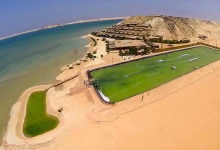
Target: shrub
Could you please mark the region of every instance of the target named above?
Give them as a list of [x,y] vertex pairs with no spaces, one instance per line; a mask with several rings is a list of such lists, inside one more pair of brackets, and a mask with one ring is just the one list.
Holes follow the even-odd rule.
[[156,49],[155,51],[156,53],[168,51],[178,49],[185,48],[197,45],[203,45],[207,46],[220,50],[220,48],[218,47],[207,44],[206,43],[198,42],[199,43],[184,45],[175,47],[171,47],[162,49]]
[[119,56],[124,56],[124,52],[123,54],[122,50],[119,50]]
[[90,53],[87,54],[87,55],[90,59],[93,58],[93,55]]
[[110,50],[108,45],[106,45],[106,51],[108,52]]
[[93,54],[96,54],[97,52],[97,50],[93,51]]
[[94,46],[98,45],[97,44],[96,40],[94,38],[90,37],[90,39],[94,42]]
[[[133,46],[129,48],[129,54],[132,55],[138,55],[138,52],[136,47],[134,46]],[[126,50],[126,52],[127,52],[127,51]]]
[[146,46],[144,49],[144,53],[143,54],[145,55],[150,53],[150,51]]
[[126,50],[124,54],[125,54],[125,56],[129,55],[129,51]]
[[91,36],[92,35],[96,36],[98,32],[91,32]]
[[159,38],[160,39],[152,39],[149,41],[154,42],[160,43],[163,42],[161,43],[172,44],[177,44],[188,43],[191,41],[187,39],[179,40],[163,40]]

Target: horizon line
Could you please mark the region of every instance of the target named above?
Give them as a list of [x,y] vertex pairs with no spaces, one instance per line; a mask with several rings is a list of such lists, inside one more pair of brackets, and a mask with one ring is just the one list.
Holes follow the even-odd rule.
[[[81,23],[92,22],[99,21],[110,20],[125,19],[126,19],[133,16],[140,16],[138,15],[133,15],[131,16],[118,17],[114,17],[98,18],[94,19],[80,20],[72,22],[64,23],[60,25],[57,24],[47,25],[46,26],[34,29],[21,32],[13,34],[8,36],[0,37],[0,41],[3,40],[13,37],[24,34],[34,32],[40,30],[42,30],[52,28],[56,28],[56,27],[68,25]],[[197,20],[205,21],[209,21],[218,23],[220,22],[215,21],[200,19]],[[155,14],[151,14],[149,15],[162,16],[171,16],[169,15],[163,15]],[[188,17],[179,16],[175,16],[175,17],[179,17],[188,18]],[[48,26],[52,26],[52,27],[44,28]],[[192,19],[197,19],[195,18],[189,18]],[[59,25],[57,26],[53,26],[54,25]],[[143,16],[145,15],[140,15]]]
[[[62,25],[51,27],[52,28],[56,28],[56,27],[68,25],[75,24],[90,22],[100,21],[109,20],[114,20],[125,19],[129,17],[109,17],[107,18],[100,18],[92,19],[84,20],[80,20],[72,22],[64,23],[62,24],[61,22]],[[0,40],[0,41],[3,40],[13,37],[24,34],[34,32],[40,30],[48,29],[50,28],[46,28],[44,27],[56,25],[58,24],[53,24],[51,25],[46,25],[46,26],[34,29],[25,31],[23,32],[16,33],[8,36],[1,37]]]

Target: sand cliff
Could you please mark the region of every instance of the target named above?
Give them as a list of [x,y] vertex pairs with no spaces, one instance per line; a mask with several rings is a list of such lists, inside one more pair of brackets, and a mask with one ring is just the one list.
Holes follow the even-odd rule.
[[220,39],[220,23],[214,22],[215,21],[210,21],[195,19],[179,17],[171,16],[166,16],[160,15],[162,16],[134,16],[127,18],[121,22],[125,24],[130,23],[146,24],[150,24],[152,26],[151,35],[163,35],[165,40],[166,39],[184,39],[184,38],[192,40],[197,39],[199,35],[204,35],[208,37]]

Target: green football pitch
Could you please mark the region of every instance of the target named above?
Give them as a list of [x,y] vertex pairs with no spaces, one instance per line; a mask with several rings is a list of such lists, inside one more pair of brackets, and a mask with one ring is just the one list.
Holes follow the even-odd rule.
[[201,46],[201,47],[192,48],[181,51],[175,52],[170,53],[152,57],[138,60],[109,67],[97,70],[91,72],[91,76],[98,81],[99,85],[98,88],[104,95],[110,99],[110,102],[118,102],[126,99],[133,96],[144,92],[152,89],[172,80],[183,75],[200,68],[211,63],[220,59],[220,52],[216,50],[209,48]]

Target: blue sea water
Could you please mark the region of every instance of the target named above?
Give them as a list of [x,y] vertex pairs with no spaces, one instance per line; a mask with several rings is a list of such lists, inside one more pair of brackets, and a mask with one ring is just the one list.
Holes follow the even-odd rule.
[[[55,82],[55,78],[59,73],[61,67],[68,63],[73,62],[83,57],[86,54],[87,48],[84,46],[88,44],[88,40],[81,37],[92,32],[100,30],[106,27],[117,23],[122,20],[109,20],[107,21],[102,21],[82,23],[62,26],[54,28],[41,30],[28,33],[16,36],[6,39],[0,41],[0,145],[10,116],[10,111],[13,104],[15,103],[22,92],[29,87],[41,84],[47,84]],[[76,55],[73,50],[77,50],[78,52]]]

